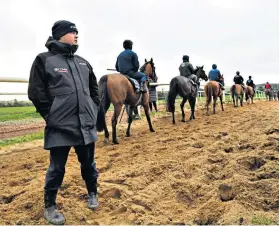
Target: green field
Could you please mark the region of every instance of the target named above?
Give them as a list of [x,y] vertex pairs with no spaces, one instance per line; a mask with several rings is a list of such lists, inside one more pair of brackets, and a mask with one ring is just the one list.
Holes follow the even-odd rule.
[[[41,118],[40,114],[36,112],[36,110],[34,106],[30,106],[26,107],[0,107],[0,123],[3,122],[12,121],[19,120],[17,121],[36,118]],[[1,140],[0,141],[0,147],[3,147],[17,143],[27,142],[38,139],[42,139],[43,137],[43,130],[42,132],[38,132],[30,134],[24,136],[9,138]],[[183,98],[177,97],[175,102],[176,104],[176,109],[179,110],[180,108],[179,106]],[[205,97],[199,97],[196,105],[201,105],[199,104],[205,103]],[[226,103],[230,102],[231,104],[230,96],[226,94],[226,99],[223,101]],[[164,105],[166,104],[166,100],[158,100],[158,105]],[[190,107],[188,103],[186,103],[185,106],[186,109],[190,109]],[[113,110],[113,107],[111,103],[109,110]],[[162,113],[165,114],[165,111],[161,112],[156,113],[156,114]],[[153,111],[151,115],[152,117],[155,113]],[[144,114],[143,111],[142,114]],[[218,103],[219,105],[219,100]]]
[[13,144],[24,143],[22,142],[27,142],[39,139],[43,139],[44,133],[43,131],[39,132],[38,132],[17,137],[9,138],[1,140],[0,141],[0,148],[3,147],[8,146]]
[[35,118],[39,118],[41,117],[39,113],[37,113],[35,107],[31,106],[27,106],[29,107],[1,107],[0,110],[0,122],[16,120],[28,119]]

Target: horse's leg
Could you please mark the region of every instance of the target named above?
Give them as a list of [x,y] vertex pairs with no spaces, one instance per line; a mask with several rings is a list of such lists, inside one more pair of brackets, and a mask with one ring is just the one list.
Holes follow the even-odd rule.
[[189,102],[191,107],[191,113],[190,120],[195,119],[194,113],[195,111],[196,98],[191,98],[193,97],[189,98]]
[[209,115],[209,108],[210,100],[212,99],[209,99],[213,97],[212,96],[208,97],[210,96],[206,96],[206,105],[205,103],[206,111],[206,115]]
[[106,122],[104,128],[105,137],[104,142],[104,143],[108,144],[109,142],[109,133]]
[[148,122],[149,126],[149,130],[152,132],[155,132],[155,130],[153,129],[150,117],[149,111],[149,107],[148,102],[144,105],[143,106],[145,112],[146,118]]
[[117,141],[116,129],[117,121],[120,114],[122,108],[122,104],[116,104],[114,107],[114,114],[112,118],[112,131],[113,143],[115,144],[119,144],[118,139]]
[[245,95],[241,95],[240,100],[240,104],[242,108],[243,105],[243,96]]
[[183,99],[180,105],[182,114],[182,118],[181,122],[185,122],[185,115],[184,110],[184,106],[187,100],[188,99],[184,98]]
[[206,115],[209,115],[209,103],[206,103]]
[[219,96],[221,105],[222,111],[224,111],[223,104],[223,96],[221,95]]
[[126,133],[127,138],[128,137],[130,137],[130,130],[132,122],[133,121],[132,114],[134,110],[134,107],[133,106],[129,106],[128,109],[128,125]]
[[213,114],[215,114],[216,102],[217,102],[217,98],[214,94],[213,101]]

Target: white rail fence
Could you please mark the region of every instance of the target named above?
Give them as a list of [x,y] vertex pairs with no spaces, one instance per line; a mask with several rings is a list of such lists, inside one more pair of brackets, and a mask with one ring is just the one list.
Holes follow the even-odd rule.
[[[17,78],[7,78],[4,77],[0,78],[0,84],[1,82],[14,83],[28,83],[28,81],[27,79]],[[167,92],[166,90],[165,92],[163,88],[162,91],[159,91],[159,89],[157,89],[157,100],[166,100],[166,96]],[[6,96],[15,95],[27,95],[27,93],[23,92],[1,92],[0,90],[0,95],[8,95]],[[258,99],[265,99],[265,93],[262,91],[256,90],[255,98]],[[226,101],[232,101],[230,92],[226,91],[224,91],[223,94],[223,99]],[[204,99],[204,91],[198,91],[198,94],[197,101],[203,101]],[[150,86],[154,86],[158,87],[169,86],[169,84],[159,83],[150,83]],[[229,87],[225,87],[227,91],[228,89],[229,91]],[[203,86],[200,87],[203,89]],[[161,95],[158,94],[162,93],[161,94]]]

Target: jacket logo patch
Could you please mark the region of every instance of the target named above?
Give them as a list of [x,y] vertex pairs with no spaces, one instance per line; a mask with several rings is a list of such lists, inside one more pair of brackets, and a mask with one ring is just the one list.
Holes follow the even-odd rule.
[[68,73],[68,69],[66,68],[54,68],[54,71],[57,72],[64,73]]
[[88,64],[81,62],[78,64],[86,66]]

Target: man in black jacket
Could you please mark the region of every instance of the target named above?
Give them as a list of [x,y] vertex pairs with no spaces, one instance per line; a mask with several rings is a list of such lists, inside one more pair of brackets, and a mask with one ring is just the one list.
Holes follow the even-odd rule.
[[50,51],[38,54],[35,59],[31,68],[28,91],[28,96],[38,111],[44,119],[46,123],[44,139],[44,149],[50,150],[50,164],[46,174],[44,190],[44,197],[45,209],[44,216],[51,224],[65,224],[64,216],[56,210],[56,198],[58,190],[61,186],[65,171],[65,166],[69,152],[71,147],[74,147],[80,163],[82,176],[87,188],[89,197],[88,202],[88,207],[95,210],[98,206],[97,193],[97,181],[98,173],[94,162],[95,142],[97,139],[97,133],[95,127],[97,117],[98,107],[100,103],[96,78],[91,66],[86,60],[79,56],[74,54],[78,47],[77,43],[78,39],[78,31],[74,23],[63,20],[55,22],[52,28],[52,36],[47,40],[46,47]]

